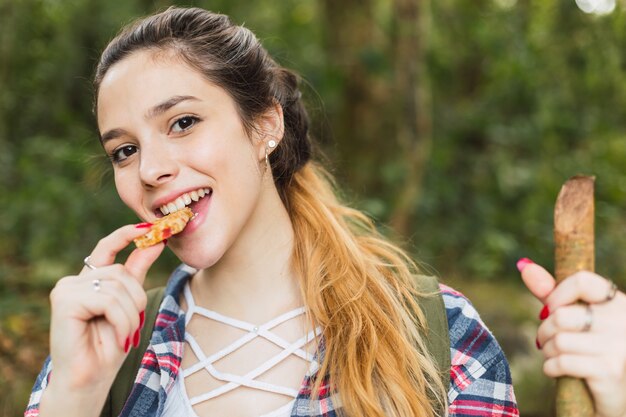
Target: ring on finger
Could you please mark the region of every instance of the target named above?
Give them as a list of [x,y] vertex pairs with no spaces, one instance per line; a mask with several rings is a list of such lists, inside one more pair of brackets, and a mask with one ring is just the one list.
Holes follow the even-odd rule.
[[95,279],[91,281],[93,282],[92,283],[93,289],[95,292],[99,292],[101,288],[101,280],[99,279]]
[[593,322],[593,314],[592,309],[590,304],[587,304],[585,310],[585,320],[582,327],[581,332],[589,332],[591,329]]
[[86,257],[85,257],[83,261],[84,265],[90,269],[92,270],[96,270],[97,268],[90,263],[90,255]]

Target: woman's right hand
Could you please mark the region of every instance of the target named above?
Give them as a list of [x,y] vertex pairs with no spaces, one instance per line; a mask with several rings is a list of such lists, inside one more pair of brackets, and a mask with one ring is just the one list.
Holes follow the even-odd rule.
[[50,382],[44,393],[41,403],[40,415],[57,415],[55,411],[61,411],[67,416],[67,410],[83,410],[78,415],[98,415],[109,389],[131,346],[138,344],[147,299],[143,284],[147,271],[165,248],[163,243],[144,249],[134,249],[124,264],[114,264],[116,255],[136,238],[144,234],[146,224],[124,226],[99,241],[90,256],[90,262],[96,269],[83,268],[79,275],[65,277],[58,281],[50,296],[51,304],[50,350],[53,367]]

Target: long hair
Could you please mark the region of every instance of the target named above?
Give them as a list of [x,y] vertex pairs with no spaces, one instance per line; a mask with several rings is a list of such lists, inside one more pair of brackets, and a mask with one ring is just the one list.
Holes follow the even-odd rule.
[[293,265],[299,277],[302,294],[312,320],[323,328],[324,357],[314,382],[313,392],[317,392],[324,376],[328,375],[335,400],[341,405],[341,413],[347,416],[392,417],[434,416],[437,405],[445,407],[445,391],[433,360],[425,347],[424,332],[427,327],[422,311],[415,301],[414,276],[419,270],[405,252],[379,234],[370,219],[360,212],[339,202],[332,177],[318,164],[311,160],[311,140],[308,129],[309,119],[298,88],[299,78],[293,72],[278,65],[269,55],[252,32],[231,22],[228,17],[197,8],[171,8],[163,12],[144,18],[125,28],[107,46],[97,67],[94,81],[96,93],[103,78],[111,66],[138,50],[171,51],[211,82],[225,90],[233,98],[245,129],[250,133],[259,117],[278,102],[283,108],[285,136],[269,158],[275,184],[291,218],[295,235]]

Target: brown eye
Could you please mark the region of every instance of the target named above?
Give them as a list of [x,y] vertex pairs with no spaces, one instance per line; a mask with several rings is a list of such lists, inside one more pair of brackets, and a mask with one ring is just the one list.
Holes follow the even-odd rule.
[[180,133],[185,131],[193,126],[199,119],[195,117],[191,116],[185,116],[175,121],[171,128],[171,131],[175,133]]
[[113,152],[112,157],[113,162],[121,162],[125,160],[129,157],[131,156],[138,151],[137,147],[133,145],[126,145],[117,149]]

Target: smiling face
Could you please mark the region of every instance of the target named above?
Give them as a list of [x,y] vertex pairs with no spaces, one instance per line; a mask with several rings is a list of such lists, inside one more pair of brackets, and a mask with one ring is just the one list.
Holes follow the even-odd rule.
[[210,267],[241,240],[257,239],[264,218],[268,218],[278,198],[269,171],[264,167],[266,140],[280,138],[282,117],[268,117],[261,127],[268,137],[255,134],[250,138],[246,133],[234,102],[225,90],[209,82],[200,74],[173,56],[158,55],[144,50],[132,54],[112,66],[103,78],[98,94],[98,124],[105,150],[112,160],[117,190],[121,198],[142,220],[150,221],[188,205],[196,215],[183,232],[170,240],[168,244],[182,261],[197,268]]

